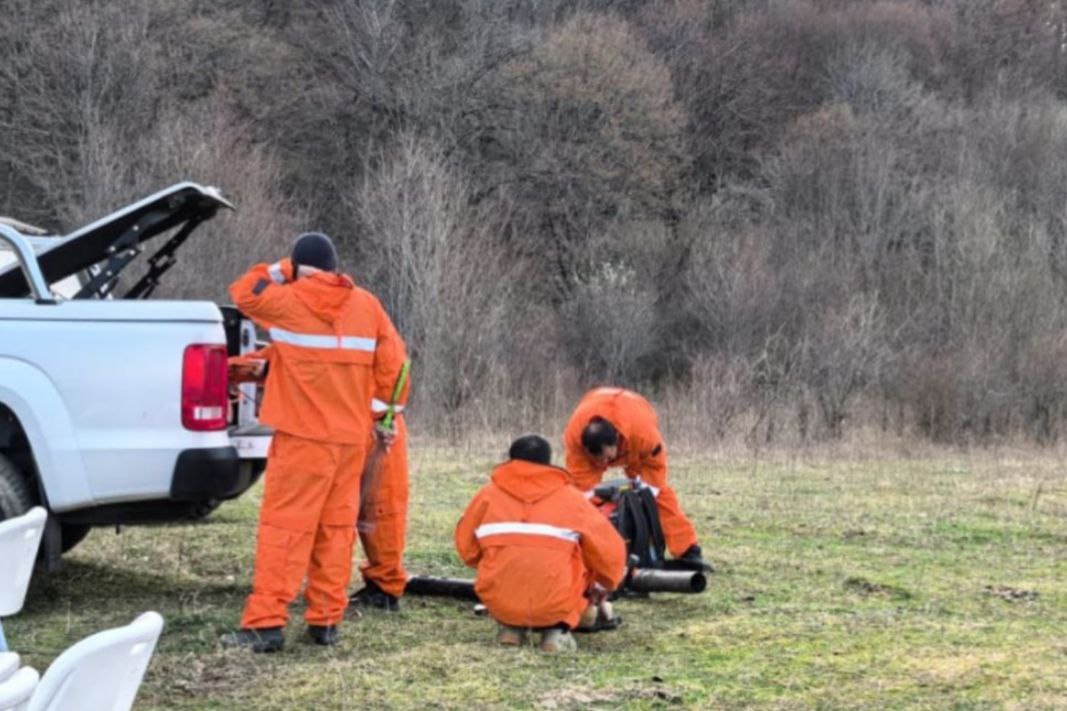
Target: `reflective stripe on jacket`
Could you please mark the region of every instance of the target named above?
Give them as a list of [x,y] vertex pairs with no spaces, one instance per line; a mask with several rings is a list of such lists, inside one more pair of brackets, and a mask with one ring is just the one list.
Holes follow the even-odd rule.
[[466,564],[477,569],[475,590],[494,618],[512,626],[541,627],[563,622],[574,627],[588,603],[583,593],[594,580],[610,590],[620,585],[625,572],[625,543],[609,522],[578,490],[569,485],[567,473],[560,469],[514,459],[494,469],[491,483],[482,488],[470,503],[455,530],[456,549]]
[[404,344],[376,297],[355,285],[347,276],[322,272],[292,282],[288,259],[276,265],[258,264],[231,285],[230,293],[239,309],[268,331],[273,343],[260,420],[278,430],[309,439],[341,444],[364,444],[372,423],[367,403],[375,399],[388,402],[406,354]]

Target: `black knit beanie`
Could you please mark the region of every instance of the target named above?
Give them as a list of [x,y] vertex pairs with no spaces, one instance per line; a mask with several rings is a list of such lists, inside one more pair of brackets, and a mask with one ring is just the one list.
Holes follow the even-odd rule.
[[325,233],[311,232],[300,235],[296,240],[292,250],[291,259],[295,273],[298,266],[303,265],[317,268],[326,271],[333,272],[337,270],[338,263],[337,254],[331,239]]

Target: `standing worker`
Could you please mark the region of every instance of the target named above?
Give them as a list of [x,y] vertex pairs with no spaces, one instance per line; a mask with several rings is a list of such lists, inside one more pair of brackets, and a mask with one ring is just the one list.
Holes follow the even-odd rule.
[[[332,241],[321,233],[307,233],[296,239],[290,258],[272,265],[258,264],[231,285],[230,292],[238,308],[270,332],[272,344],[260,420],[276,429],[268,458],[258,532],[253,588],[245,607],[239,631],[226,634],[220,640],[224,646],[248,648],[260,653],[281,650],[289,606],[307,577],[305,618],[312,641],[324,645],[335,645],[347,603],[360,481],[372,420],[367,405],[373,398],[389,399],[405,359],[404,345],[378,300],[337,271],[338,260]],[[391,441],[389,432],[377,435]]]
[[594,624],[604,597],[620,585],[626,573],[626,547],[620,535],[606,518],[571,484],[566,471],[550,465],[551,451],[549,443],[538,435],[527,435],[512,442],[508,461],[494,469],[490,482],[474,496],[454,531],[456,549],[464,563],[477,569],[475,591],[499,626],[497,642],[505,646],[521,646],[530,628],[540,631],[540,649],[547,652],[572,651],[577,647],[569,630]]
[[672,556],[696,568],[706,567],[693,525],[683,512],[674,491],[667,482],[668,472],[666,451],[655,411],[646,399],[634,392],[615,387],[605,387],[591,390],[583,397],[569,421],[564,434],[566,465],[575,485],[582,491],[589,492],[597,485],[608,468],[623,467],[627,478],[638,479],[653,490],[667,547]]
[[[365,586],[349,598],[351,604],[394,612],[399,610],[399,598],[403,595],[408,576],[403,566],[409,487],[407,447],[407,430],[403,415],[403,405],[397,404],[395,408],[395,439],[380,461],[376,485],[363,506],[364,520],[360,520],[357,527],[365,558],[359,567]],[[376,398],[372,402],[372,413],[375,418],[381,418],[392,404]]]

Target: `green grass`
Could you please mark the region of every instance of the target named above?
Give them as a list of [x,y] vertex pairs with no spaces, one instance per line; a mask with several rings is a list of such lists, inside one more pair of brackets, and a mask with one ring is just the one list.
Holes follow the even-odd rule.
[[[492,647],[493,626],[461,602],[408,598],[400,615],[368,614],[345,625],[342,645],[329,651],[304,643],[298,605],[283,654],[262,656],[220,651],[214,640],[238,622],[252,567],[258,491],[224,506],[207,521],[191,525],[94,531],[57,576],[36,576],[25,612],[4,622],[10,643],[42,671],[63,648],[91,632],[127,622],[144,609],[160,610],[167,624],[138,701],[141,709],[578,708],[1067,708],[1067,478],[1053,457],[1025,456],[1013,461],[947,455],[941,460],[728,462],[692,457],[675,461],[672,478],[717,570],[706,593],[617,603],[626,623],[619,632],[579,638],[580,654],[563,659]],[[417,445],[412,452],[413,485],[408,560],[413,573],[465,575],[452,550],[451,530],[460,511],[492,467],[490,456]]]

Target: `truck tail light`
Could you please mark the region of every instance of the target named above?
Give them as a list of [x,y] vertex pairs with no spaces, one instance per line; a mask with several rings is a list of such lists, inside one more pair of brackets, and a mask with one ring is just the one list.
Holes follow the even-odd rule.
[[227,350],[225,345],[213,344],[195,344],[186,347],[183,358],[181,411],[183,427],[196,431],[211,431],[226,429],[228,417],[228,385]]

